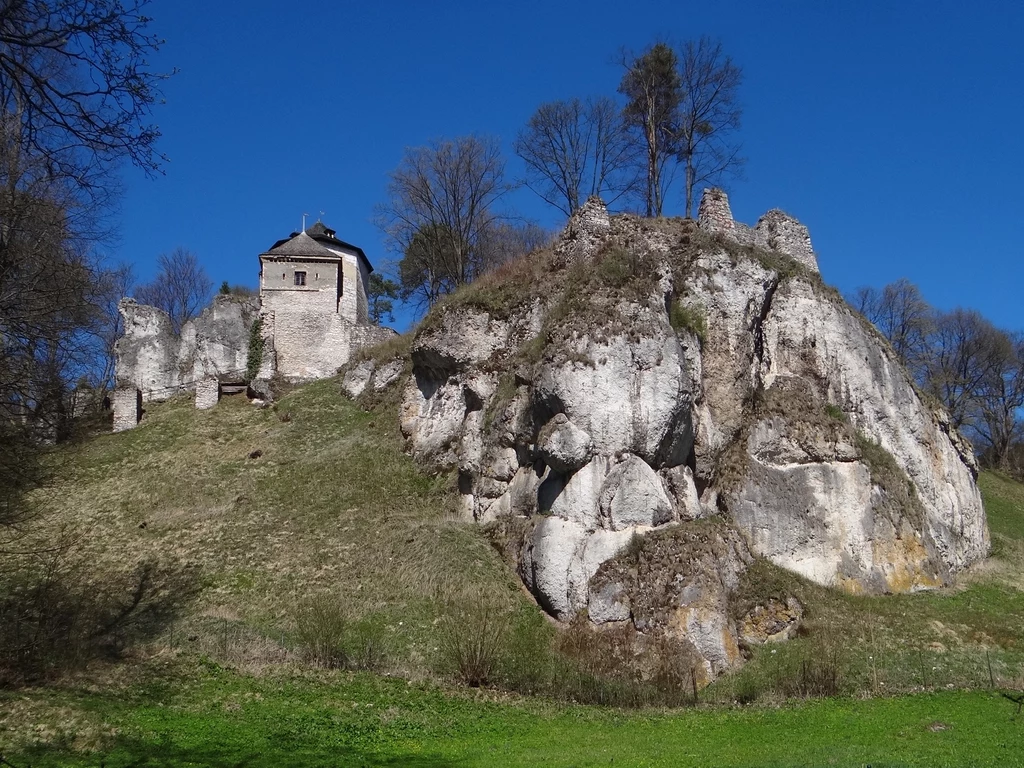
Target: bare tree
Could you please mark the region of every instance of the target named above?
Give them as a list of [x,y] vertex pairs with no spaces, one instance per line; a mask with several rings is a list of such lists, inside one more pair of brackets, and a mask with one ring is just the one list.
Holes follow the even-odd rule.
[[91,301],[97,270],[88,250],[73,236],[63,203],[67,193],[65,180],[45,178],[16,146],[4,145],[0,155],[0,374],[0,526],[11,523],[21,510],[20,495],[41,477],[35,459],[38,443],[58,438],[63,426],[68,385],[87,362],[80,340],[94,321],[94,307]]
[[992,344],[989,370],[976,396],[973,411],[972,428],[985,449],[983,456],[992,466],[1001,469],[1008,469],[1013,447],[1024,438],[1024,424],[1019,417],[1024,405],[1024,335],[996,331]]
[[698,40],[685,42],[680,53],[681,98],[676,134],[679,158],[684,167],[686,216],[693,213],[695,187],[700,184],[720,184],[723,178],[740,172],[743,164],[735,134],[740,125],[742,111],[738,102],[738,92],[742,79],[742,72],[723,51],[721,42],[702,36]]
[[625,52],[621,55],[621,63],[625,70],[618,89],[627,101],[623,114],[628,125],[639,132],[644,150],[646,177],[644,199],[647,216],[661,216],[665,194],[671,178],[668,174],[668,163],[675,159],[679,150],[678,112],[682,97],[680,75],[676,53],[667,43],[659,41],[638,56]]
[[162,309],[169,315],[175,333],[180,334],[182,326],[189,320],[197,315],[210,299],[213,284],[194,253],[179,246],[169,254],[161,254],[158,258],[159,272],[152,282],[139,286],[134,294],[137,301]]
[[70,382],[97,364],[89,340],[96,331],[99,287],[105,274],[93,249],[106,232],[102,221],[118,188],[110,172],[124,158],[153,173],[162,161],[154,146],[160,132],[148,122],[150,108],[160,97],[156,86],[164,76],[150,71],[146,59],[161,43],[146,31],[149,20],[141,12],[147,0],[0,0],[0,420],[0,526],[13,522],[25,508],[18,502],[23,491],[41,478],[35,456],[40,442],[58,436]]
[[489,270],[546,246],[552,242],[553,233],[533,222],[521,222],[503,221],[489,228],[483,234],[481,240],[481,248],[485,269]]
[[486,268],[485,254],[481,246],[485,233],[506,219],[495,207],[509,187],[504,180],[505,165],[497,140],[474,135],[447,140],[437,140],[426,146],[407,149],[401,163],[390,175],[386,201],[377,207],[377,224],[387,236],[391,249],[404,255],[398,271],[405,299],[417,297],[428,306],[456,287],[471,281]]
[[92,377],[94,385],[101,391],[109,389],[113,385],[116,361],[115,348],[116,341],[124,334],[123,319],[118,308],[121,299],[130,294],[135,281],[133,267],[125,262],[100,272],[93,291],[94,295],[93,303],[96,309],[96,322],[91,335],[96,346]]
[[126,157],[148,173],[156,170],[163,159],[155,149],[159,130],[148,122],[151,106],[159,100],[158,84],[167,75],[151,72],[147,60],[163,42],[146,31],[150,19],[142,12],[149,0],[5,0],[0,8],[0,111],[19,123],[19,147],[27,156],[44,159],[52,176],[70,179],[81,188],[100,193],[107,167]]
[[934,310],[923,297],[918,287],[905,278],[901,278],[887,285],[880,291],[872,287],[861,287],[848,297],[850,304],[875,325],[889,341],[900,359],[915,376],[920,379],[928,352],[929,338],[934,322]]
[[612,99],[601,97],[582,101],[578,98],[542,104],[519,133],[514,143],[514,151],[526,163],[525,183],[533,192],[568,216],[591,195],[601,195],[608,204],[635,190],[637,184],[636,149],[620,111]]
[[980,394],[998,369],[1004,356],[1005,335],[997,329],[977,311],[958,308],[948,312],[937,313],[933,331],[929,338],[928,356],[925,365],[926,386],[946,407],[956,428],[969,426]]

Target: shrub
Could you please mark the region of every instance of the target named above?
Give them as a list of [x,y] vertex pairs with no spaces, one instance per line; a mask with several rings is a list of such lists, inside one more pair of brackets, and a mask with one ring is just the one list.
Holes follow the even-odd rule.
[[702,344],[705,343],[707,330],[706,320],[703,308],[695,305],[685,305],[677,299],[673,299],[670,308],[670,323],[676,331],[685,330],[696,336]]
[[258,317],[253,322],[250,331],[246,372],[246,377],[249,382],[253,381],[258,375],[262,364],[262,360],[265,343],[262,333],[263,322],[262,318]]
[[846,422],[846,414],[839,406],[828,402],[825,406],[825,412],[828,417],[834,420],[842,422]]
[[306,599],[300,606],[295,617],[297,642],[306,660],[313,665],[326,668],[349,668],[350,658],[346,645],[348,622],[336,600],[326,594]]
[[472,590],[460,596],[457,603],[451,601],[442,622],[441,649],[443,660],[459,681],[471,687],[479,687],[491,683],[501,660],[506,652],[506,639],[509,632],[510,620],[506,606],[479,590]]
[[320,595],[309,598],[301,603],[295,615],[296,633],[296,645],[307,663],[324,668],[358,670],[381,670],[391,657],[391,647],[385,627],[371,617],[356,621],[349,620],[342,605],[331,595]]

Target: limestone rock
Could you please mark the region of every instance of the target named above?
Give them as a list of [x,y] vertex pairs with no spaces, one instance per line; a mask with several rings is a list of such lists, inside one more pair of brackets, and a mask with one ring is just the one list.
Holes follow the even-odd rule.
[[353,399],[358,398],[369,384],[374,373],[376,365],[374,360],[364,360],[347,369],[342,379],[342,389],[348,397]]
[[662,469],[658,473],[662,480],[679,518],[684,521],[694,520],[705,516],[705,511],[701,504],[697,491],[692,470],[687,466],[677,466]]
[[375,391],[381,391],[385,389],[400,378],[405,369],[405,364],[403,360],[397,359],[388,362],[381,366],[373,375],[373,386]]
[[593,441],[589,434],[575,425],[563,414],[558,414],[541,430],[537,448],[539,456],[556,471],[564,473],[571,473],[583,466],[589,461],[593,448]]
[[545,361],[533,379],[533,395],[535,400],[557,404],[571,422],[590,436],[596,453],[610,454],[625,451],[638,455],[653,464],[681,464],[689,452],[693,439],[689,383],[681,346],[664,313],[650,307],[628,306],[622,309],[631,322],[649,331],[639,339],[626,334],[603,338],[583,337],[573,344],[573,359]]
[[672,505],[659,478],[647,463],[637,456],[630,456],[608,473],[600,493],[600,510],[612,530],[619,531],[636,526],[654,527],[672,521]]
[[755,606],[743,616],[739,624],[739,632],[741,641],[748,646],[788,640],[795,635],[803,616],[803,608],[795,598],[789,597],[784,601],[772,597],[764,604]]
[[[566,480],[557,474],[550,475],[546,482],[546,486],[538,490],[538,502],[542,510],[547,506],[552,514],[575,522],[590,531],[598,528],[600,513],[599,506],[602,490],[613,462],[606,456],[596,456],[586,465]],[[550,506],[546,504],[549,493],[551,497]]]
[[591,588],[588,604],[588,615],[590,620],[596,624],[630,620],[630,609],[628,593],[624,585],[619,582],[610,582],[598,588]]
[[587,534],[584,528],[576,523],[554,516],[542,518],[535,528],[522,557],[521,570],[524,581],[545,609],[557,618],[570,619],[574,613],[574,590],[570,580],[570,567],[579,557]]
[[[866,593],[902,592],[942,585],[987,552],[988,538],[971,449],[942,413],[921,400],[910,377],[876,333],[821,284],[806,228],[779,211],[768,212],[754,228],[733,221],[725,193],[708,193],[697,223],[626,216],[611,217],[595,202],[576,213],[556,247],[549,281],[515,307],[460,302],[440,309],[425,322],[412,347],[412,374],[405,388],[400,424],[412,455],[436,469],[457,469],[464,515],[481,522],[527,518],[527,532],[516,549],[520,576],[545,610],[564,621],[586,609],[592,622],[615,625],[609,631],[633,632],[638,650],[665,641],[698,665],[702,682],[741,662],[739,644],[784,638],[797,626],[800,610],[787,602],[767,603],[737,621],[728,608],[745,570],[757,555],[823,584]],[[703,329],[679,320],[679,306],[702,320]],[[560,269],[586,260],[586,269]],[[590,293],[580,302],[580,279]]]

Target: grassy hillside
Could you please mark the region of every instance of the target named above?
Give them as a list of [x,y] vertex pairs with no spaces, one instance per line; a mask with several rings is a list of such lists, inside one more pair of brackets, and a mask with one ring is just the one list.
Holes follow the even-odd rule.
[[[543,617],[477,527],[456,521],[451,479],[424,476],[403,453],[395,416],[396,391],[384,393],[370,412],[344,399],[332,379],[293,390],[272,409],[256,409],[241,398],[225,398],[215,409],[198,413],[187,398],[149,407],[138,430],[91,437],[55,452],[53,485],[34,495],[36,518],[2,549],[35,552],[30,556],[7,555],[0,577],[10,598],[0,606],[0,643],[11,640],[12,611],[25,603],[85,626],[117,627],[95,648],[86,640],[71,658],[45,658],[34,678],[0,695],[0,753],[36,765],[95,764],[95,749],[111,764],[333,765],[324,753],[348,755],[354,765],[483,765],[496,744],[510,765],[698,764],[686,756],[714,754],[721,765],[802,765],[836,756],[836,765],[956,765],[968,753],[980,755],[975,764],[999,764],[1005,745],[1024,737],[1009,701],[990,693],[959,693],[960,689],[1024,690],[1024,486],[990,473],[981,478],[993,539],[993,557],[949,591],[885,597],[853,597],[822,589],[761,562],[750,572],[741,599],[790,591],[805,605],[804,629],[795,641],[754,650],[747,666],[700,693],[701,712],[636,712],[553,705],[555,699],[632,705],[688,701],[690,692],[618,677],[607,668],[610,648],[577,627],[559,631]],[[910,698],[823,702],[772,710],[759,704],[834,693],[849,695],[911,693]],[[487,694],[451,686],[481,663]],[[401,677],[400,681],[323,667],[366,669]],[[754,701],[760,706],[724,714],[708,705],[727,708]],[[818,736],[794,739],[796,722]],[[543,694],[539,699],[520,699],[501,690]],[[839,732],[846,750],[831,751]]]
[[484,593],[487,599],[509,605],[522,599],[518,585],[476,530],[453,522],[453,498],[447,478],[431,478],[419,472],[403,453],[394,418],[364,411],[340,396],[337,381],[322,381],[292,392],[272,409],[257,409],[241,397],[227,397],[212,411],[195,411],[189,398],[149,405],[141,427],[125,433],[99,435],[58,454],[54,484],[36,495],[37,518],[31,531],[44,544],[62,537],[71,543],[67,557],[78,577],[100,582],[118,573],[123,581],[143,566],[153,571],[152,600],[164,600],[173,611],[161,630],[161,642],[186,649],[190,641],[199,650],[256,662],[261,653],[274,661],[293,645],[300,618],[330,624],[325,608],[343,621],[375,625],[406,672],[416,674],[429,669],[431,650],[436,644],[432,622],[464,593]]

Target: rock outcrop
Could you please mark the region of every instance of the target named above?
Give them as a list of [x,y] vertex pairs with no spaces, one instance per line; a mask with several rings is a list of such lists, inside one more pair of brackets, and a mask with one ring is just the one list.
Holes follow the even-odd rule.
[[[565,621],[585,610],[594,624],[624,622],[638,632],[688,642],[707,680],[738,661],[742,644],[785,638],[799,622],[800,606],[783,595],[738,617],[728,611],[730,597],[748,565],[761,557],[822,584],[870,594],[934,588],[985,555],[989,542],[972,453],[941,410],[923,400],[886,342],[821,281],[806,228],[781,212],[768,212],[753,229],[732,222],[725,193],[710,191],[701,203],[700,223],[608,215],[595,199],[575,214],[553,252],[530,256],[502,288],[472,286],[432,312],[412,345],[412,371],[405,392],[400,424],[414,456],[440,470],[457,470],[466,518],[502,526],[518,518],[519,538],[511,544],[521,578],[547,612]],[[351,393],[367,386],[374,371],[357,367],[345,379]]]

